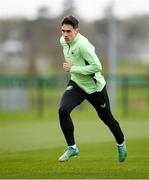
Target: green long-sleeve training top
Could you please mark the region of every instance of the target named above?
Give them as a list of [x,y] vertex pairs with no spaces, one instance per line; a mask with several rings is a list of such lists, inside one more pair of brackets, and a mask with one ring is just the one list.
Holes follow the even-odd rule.
[[67,63],[68,62],[72,64],[72,66],[70,71],[71,75],[71,80],[73,81],[82,89],[87,93],[90,94],[95,92],[99,92],[102,90],[106,83],[104,78],[101,72],[102,72],[102,67],[100,62],[95,52],[95,48],[94,47],[88,40],[88,39],[79,33],[75,36],[75,37],[71,43],[66,43],[66,42],[63,36],[60,38],[60,42],[63,48],[64,57]]

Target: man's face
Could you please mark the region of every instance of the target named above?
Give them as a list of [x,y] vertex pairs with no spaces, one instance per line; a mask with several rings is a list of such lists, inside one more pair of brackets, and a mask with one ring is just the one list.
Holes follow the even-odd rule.
[[71,25],[63,24],[61,31],[62,31],[62,35],[64,38],[66,42],[67,43],[71,43],[72,41],[79,31],[79,29],[77,28],[74,29]]

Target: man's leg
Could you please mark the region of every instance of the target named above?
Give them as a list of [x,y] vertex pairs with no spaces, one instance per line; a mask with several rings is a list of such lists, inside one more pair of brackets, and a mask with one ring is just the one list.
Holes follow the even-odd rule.
[[[70,81],[63,96],[61,100],[59,111],[59,115],[60,125],[66,140],[67,144],[69,148],[59,159],[59,161],[65,161],[69,159],[69,157],[73,156],[78,154],[78,149],[77,152],[74,151],[76,144],[75,146],[74,131],[74,126],[72,120],[70,116],[71,111],[78,105],[83,102],[84,98],[85,100],[85,95],[83,91],[72,81]],[[74,146],[74,149],[73,148]]]
[[[115,138],[118,145],[118,147],[125,146],[124,141],[124,136],[122,131],[118,122],[113,116],[111,112],[109,100],[108,95],[106,89],[106,87],[105,86],[101,92],[97,92],[90,95],[88,95],[87,100],[93,105],[102,121],[107,125],[113,134]],[[123,161],[126,157],[121,158],[120,156],[119,161]],[[124,156],[126,156],[126,153],[127,152],[122,153],[125,154]],[[120,151],[121,151],[120,147],[118,150],[120,149]]]

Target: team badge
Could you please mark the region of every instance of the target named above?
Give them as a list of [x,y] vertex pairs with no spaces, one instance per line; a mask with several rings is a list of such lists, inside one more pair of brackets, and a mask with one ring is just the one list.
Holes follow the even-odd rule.
[[70,85],[66,88],[66,90],[70,90],[74,87],[71,85]]

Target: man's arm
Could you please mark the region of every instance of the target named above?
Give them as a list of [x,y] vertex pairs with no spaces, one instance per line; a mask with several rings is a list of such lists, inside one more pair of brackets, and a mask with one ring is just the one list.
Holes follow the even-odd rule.
[[95,52],[93,46],[92,48],[90,44],[89,44],[85,46],[81,46],[80,48],[80,52],[82,57],[86,63],[86,65],[82,66],[78,66],[72,65],[71,69],[70,70],[71,73],[76,73],[86,75],[93,74],[97,72],[101,72],[102,68],[101,64]]

